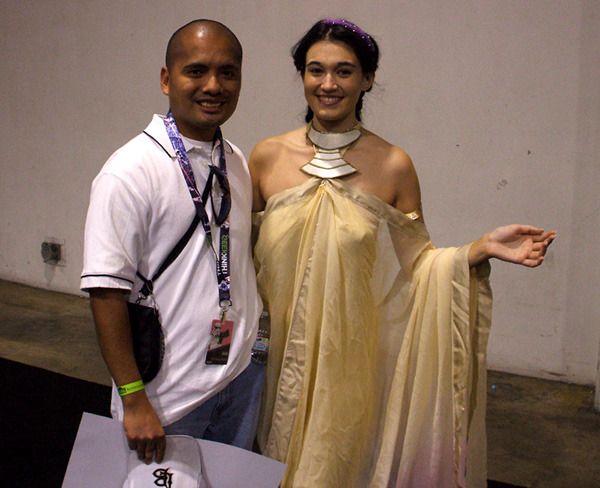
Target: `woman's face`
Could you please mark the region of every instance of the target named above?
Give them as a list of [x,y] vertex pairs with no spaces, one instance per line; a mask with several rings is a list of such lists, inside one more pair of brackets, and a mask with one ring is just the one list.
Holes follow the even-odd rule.
[[339,132],[349,130],[356,124],[355,108],[361,92],[368,90],[373,82],[373,73],[364,74],[361,68],[360,63],[353,50],[344,42],[329,40],[323,40],[312,45],[307,52],[305,73],[303,79],[305,96],[308,104],[314,114],[313,124],[317,130]]

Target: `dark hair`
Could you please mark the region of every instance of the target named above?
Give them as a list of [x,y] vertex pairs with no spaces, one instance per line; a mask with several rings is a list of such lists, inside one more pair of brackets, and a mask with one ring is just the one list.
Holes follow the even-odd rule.
[[165,57],[165,64],[168,70],[170,69],[176,56],[176,52],[179,45],[179,39],[182,33],[190,27],[197,24],[203,24],[214,29],[219,30],[228,35],[231,39],[235,57],[241,62],[242,60],[243,52],[241,44],[235,34],[226,26],[220,22],[209,19],[197,19],[189,22],[179,28],[173,33],[168,42],[167,45]]
[[[375,73],[378,67],[379,57],[379,47],[373,38],[354,24],[344,19],[323,19],[316,22],[292,48],[292,55],[297,71],[304,75],[306,66],[306,55],[312,45],[323,40],[333,40],[342,42],[349,46],[358,58],[363,73]],[[355,115],[358,121],[361,121],[361,113],[365,91],[362,91],[355,108]],[[305,121],[309,122],[315,116],[308,106]]]

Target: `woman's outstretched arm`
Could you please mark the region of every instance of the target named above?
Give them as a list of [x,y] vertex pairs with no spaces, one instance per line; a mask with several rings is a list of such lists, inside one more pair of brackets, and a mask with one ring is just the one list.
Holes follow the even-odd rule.
[[544,229],[528,225],[514,224],[500,227],[484,235],[472,244],[468,254],[469,265],[473,267],[491,258],[496,258],[508,262],[530,267],[536,267],[542,264],[548,247],[556,237],[556,231],[545,231]]

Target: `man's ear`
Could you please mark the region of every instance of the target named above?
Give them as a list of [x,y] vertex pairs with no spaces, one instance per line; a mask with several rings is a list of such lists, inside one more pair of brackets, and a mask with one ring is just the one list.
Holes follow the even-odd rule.
[[161,90],[164,94],[168,96],[169,94],[169,75],[168,68],[164,65],[161,69],[160,76],[160,80]]

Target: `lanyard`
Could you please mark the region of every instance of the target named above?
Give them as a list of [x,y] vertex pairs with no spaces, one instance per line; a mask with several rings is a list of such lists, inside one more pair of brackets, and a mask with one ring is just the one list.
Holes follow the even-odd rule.
[[[196,210],[196,214],[200,221],[206,235],[206,239],[215,256],[216,262],[216,273],[219,297],[219,304],[221,308],[221,320],[225,320],[225,316],[232,303],[230,293],[230,252],[229,214],[231,207],[231,198],[227,176],[223,137],[219,126],[216,130],[213,142],[213,150],[218,144],[219,152],[219,167],[209,163],[209,173],[202,195],[198,191],[191,164],[171,111],[169,111],[164,119],[165,127],[174,150],[180,167]],[[214,247],[211,226],[205,207],[209,197],[217,225],[220,227],[219,250],[218,255]],[[216,211],[212,191],[214,178],[218,181],[222,193],[219,211]]]

